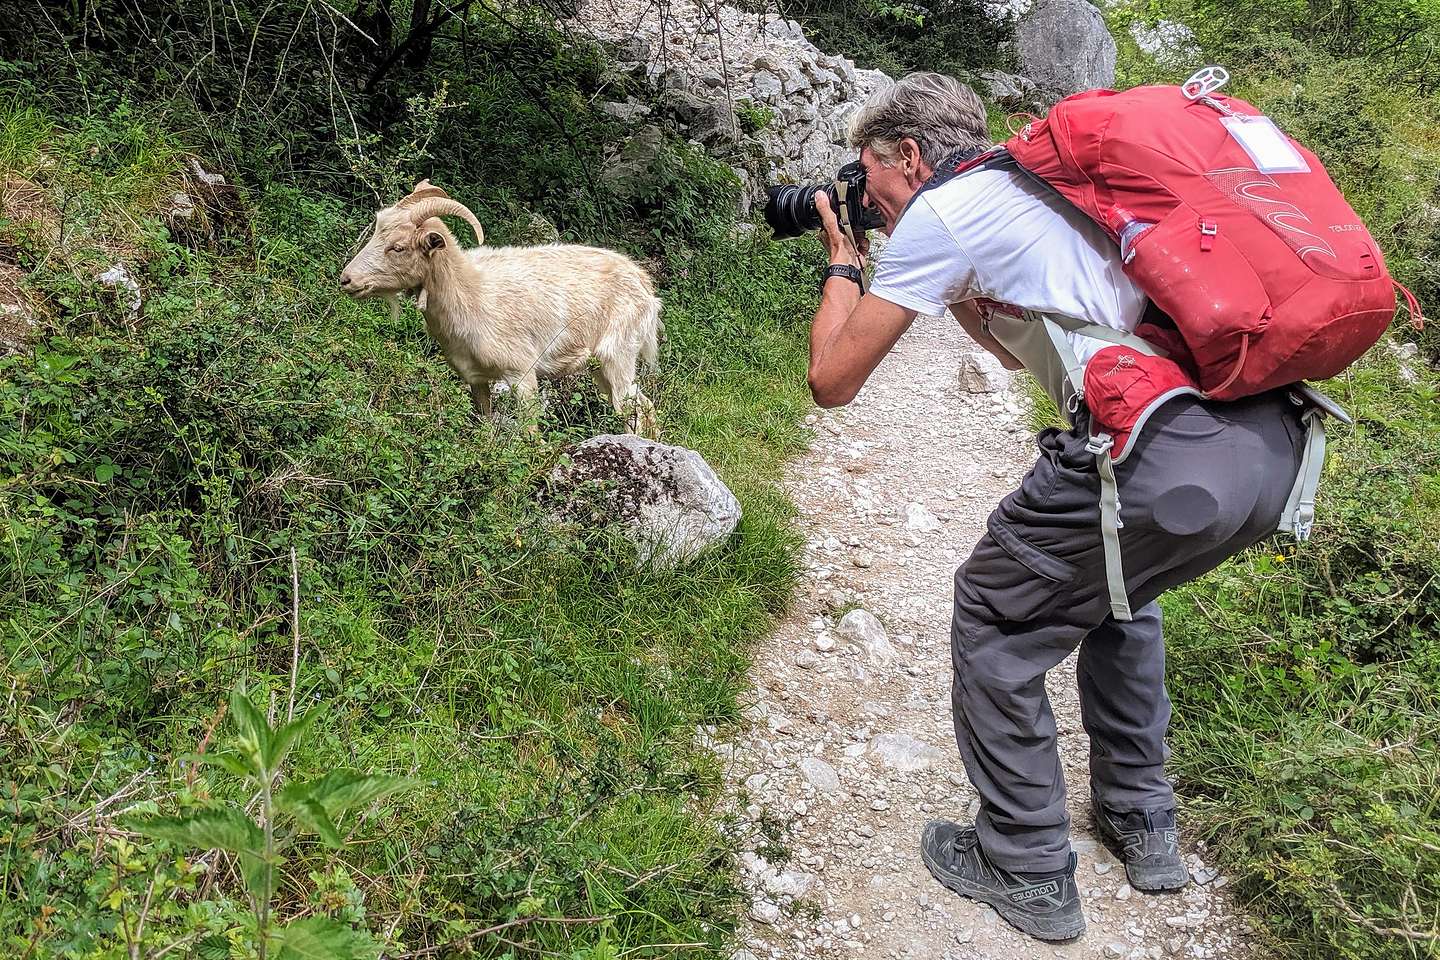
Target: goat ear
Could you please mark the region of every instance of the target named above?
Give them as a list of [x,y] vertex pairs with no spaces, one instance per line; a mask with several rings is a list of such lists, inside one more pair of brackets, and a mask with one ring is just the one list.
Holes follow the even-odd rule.
[[444,237],[439,231],[427,231],[422,240],[422,245],[427,255],[445,246],[446,242]]

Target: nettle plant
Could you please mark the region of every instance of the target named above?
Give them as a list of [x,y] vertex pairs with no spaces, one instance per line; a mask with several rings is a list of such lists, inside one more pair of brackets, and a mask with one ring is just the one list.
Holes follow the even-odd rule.
[[368,934],[325,916],[311,916],[278,927],[273,920],[273,903],[286,852],[301,836],[314,835],[333,849],[343,847],[346,841],[336,823],[348,812],[360,809],[409,785],[408,779],[336,769],[317,779],[281,783],[286,757],[325,710],[322,705],[272,726],[249,697],[242,683],[237,685],[229,697],[229,713],[236,735],[226,750],[191,756],[194,761],[217,766],[240,780],[256,811],[253,817],[240,805],[199,810],[179,816],[146,818],[128,824],[139,833],[188,847],[223,850],[237,858],[255,923],[255,949],[260,960],[273,956],[278,960],[357,960],[375,956],[379,947]]

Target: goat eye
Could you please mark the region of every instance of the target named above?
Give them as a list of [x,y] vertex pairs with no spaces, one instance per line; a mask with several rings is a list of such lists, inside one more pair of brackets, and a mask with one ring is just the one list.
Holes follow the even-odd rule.
[[401,244],[392,244],[389,248],[389,252],[403,252],[406,248]]

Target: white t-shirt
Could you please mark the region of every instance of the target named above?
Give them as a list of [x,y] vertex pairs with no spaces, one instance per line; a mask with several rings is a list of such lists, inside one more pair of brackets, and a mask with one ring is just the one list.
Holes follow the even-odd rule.
[[[1123,272],[1117,246],[1099,226],[1019,170],[994,168],[964,174],[920,194],[908,208],[881,254],[869,292],[877,297],[924,314],[942,314],[948,305],[982,297],[1041,313],[1054,314],[1132,332],[1145,309],[1146,297]],[[1066,390],[1054,381],[1055,353],[1039,323],[994,320],[989,324],[990,333],[1035,374],[1059,403]],[[1081,364],[1108,343],[1067,332]]]

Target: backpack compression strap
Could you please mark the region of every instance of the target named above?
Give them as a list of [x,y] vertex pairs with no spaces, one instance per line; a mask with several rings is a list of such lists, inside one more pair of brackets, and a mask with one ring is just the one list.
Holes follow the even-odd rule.
[[[1086,449],[1095,456],[1100,480],[1100,524],[1111,613],[1117,621],[1133,620],[1124,578],[1119,532],[1123,525],[1118,489],[1112,456],[1113,440],[1110,434],[1102,432],[1090,436]],[[1072,413],[1084,398],[1084,368],[1065,334],[1061,319],[1026,311],[1027,319],[1042,323],[1057,354],[1065,368],[1072,391],[1070,401]],[[1152,355],[1156,351],[1138,337],[1093,324],[1074,322],[1064,325],[1090,337],[1097,328],[1119,336],[1104,338]]]

